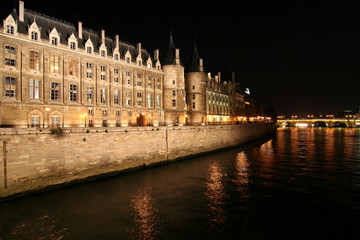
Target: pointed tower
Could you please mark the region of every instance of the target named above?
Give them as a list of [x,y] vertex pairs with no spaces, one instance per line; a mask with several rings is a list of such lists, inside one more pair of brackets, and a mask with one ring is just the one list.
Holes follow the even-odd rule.
[[192,56],[189,60],[187,66],[185,70],[186,71],[185,78],[185,87],[187,94],[187,104],[188,108],[187,121],[190,123],[195,123],[204,124],[206,121],[206,86],[207,74],[204,72],[203,61],[199,56],[197,48],[195,44]]
[[165,113],[164,118],[166,125],[182,125],[185,123],[186,107],[186,97],[185,86],[184,71],[184,67],[180,59],[179,49],[176,48],[171,34],[168,49],[164,58],[161,62],[164,74],[164,109]]

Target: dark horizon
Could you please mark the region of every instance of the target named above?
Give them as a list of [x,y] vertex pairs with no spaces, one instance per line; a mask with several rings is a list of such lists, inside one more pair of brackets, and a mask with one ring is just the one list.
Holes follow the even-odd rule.
[[[55,7],[53,3],[46,1],[24,1],[26,8],[75,24],[81,20],[84,27],[99,31],[103,28],[108,36],[119,35],[121,40],[134,44],[141,42],[143,47],[152,54],[154,49],[160,49],[160,59],[164,56],[168,43],[171,28],[174,41],[184,63],[193,50],[195,41],[200,57],[204,59],[204,67],[207,72],[216,73],[222,71],[226,60],[242,86],[250,89],[252,97],[265,107],[272,106],[279,115],[304,114],[325,114],[347,109],[355,109],[360,105],[357,99],[357,90],[360,86],[358,66],[358,60],[360,55],[358,27],[360,21],[358,12],[344,2],[335,3],[330,1],[314,3],[310,1],[256,1],[241,1],[237,2],[225,1],[220,4],[212,3],[185,2],[179,6],[154,2],[147,2],[137,5],[125,2],[105,1],[95,5],[85,2],[64,1]],[[4,2],[0,12],[2,19],[6,18],[14,8],[18,9],[18,0]]]

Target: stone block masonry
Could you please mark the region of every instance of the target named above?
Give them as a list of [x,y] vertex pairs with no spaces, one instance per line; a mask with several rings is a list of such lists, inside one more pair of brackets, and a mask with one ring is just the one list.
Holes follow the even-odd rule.
[[59,134],[50,134],[50,129],[20,129],[6,128],[0,129],[0,200],[41,190],[46,188],[88,179],[94,177],[140,168],[144,165],[153,165],[223,148],[239,145],[258,138],[275,130],[273,124],[250,124],[248,125],[189,126],[122,128],[68,128]]

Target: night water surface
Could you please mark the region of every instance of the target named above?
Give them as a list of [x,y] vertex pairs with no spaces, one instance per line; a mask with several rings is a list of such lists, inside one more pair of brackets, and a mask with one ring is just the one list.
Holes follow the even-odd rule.
[[273,137],[235,148],[158,167],[93,182],[83,184],[19,199],[0,203],[0,239],[76,239],[214,239],[360,239],[360,129],[346,129],[280,128]]

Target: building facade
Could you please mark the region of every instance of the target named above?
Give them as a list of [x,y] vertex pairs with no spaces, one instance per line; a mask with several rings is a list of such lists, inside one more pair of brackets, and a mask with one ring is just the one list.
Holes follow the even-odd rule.
[[188,66],[185,68],[180,59],[180,51],[176,48],[171,35],[168,49],[163,60],[160,62],[159,51],[155,50],[153,56],[141,47],[141,42],[135,45],[120,41],[118,34],[113,38],[105,35],[105,29],[98,32],[83,28],[82,22],[78,22],[77,26],[24,8],[24,1],[19,1],[19,11],[14,10],[3,21],[0,32],[0,127],[81,127],[88,126],[101,127],[159,125],[180,125],[194,123],[206,123],[212,121],[233,121],[242,112],[244,96],[236,90],[235,80],[226,82],[221,80],[220,74],[214,77],[204,72],[203,61],[199,56],[196,48]]

